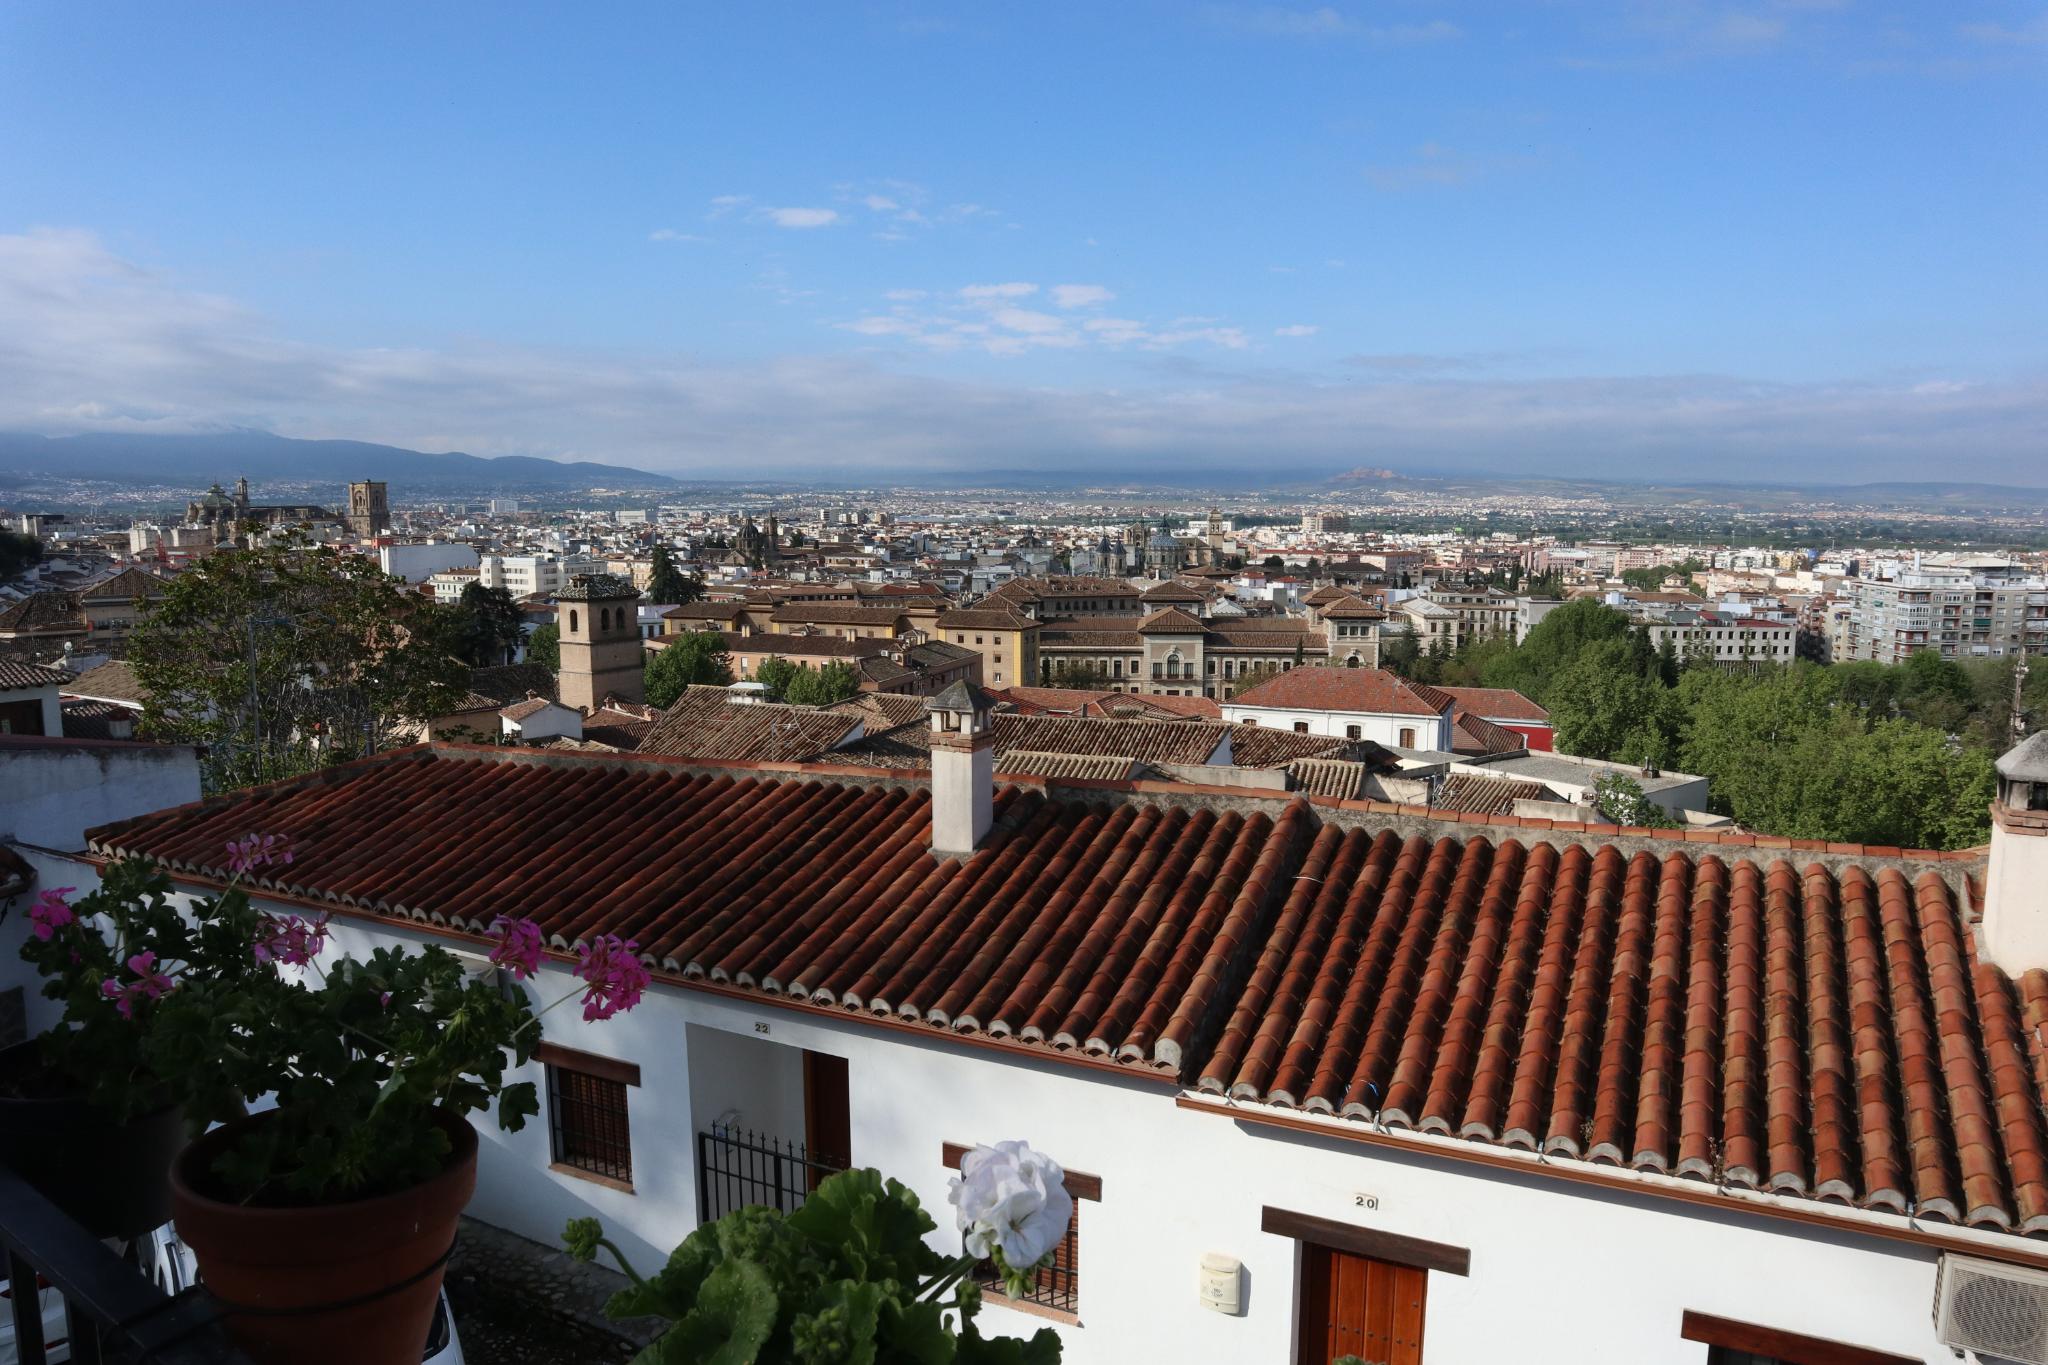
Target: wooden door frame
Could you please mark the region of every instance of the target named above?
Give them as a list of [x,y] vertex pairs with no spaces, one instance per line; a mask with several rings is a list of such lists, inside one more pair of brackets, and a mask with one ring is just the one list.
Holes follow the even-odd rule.
[[1425,1272],[1439,1272],[1464,1277],[1470,1274],[1471,1253],[1468,1249],[1264,1205],[1260,1231],[1292,1240],[1295,1251],[1291,1298],[1293,1323],[1289,1360],[1298,1363],[1303,1348],[1309,1285],[1308,1257],[1318,1248]]

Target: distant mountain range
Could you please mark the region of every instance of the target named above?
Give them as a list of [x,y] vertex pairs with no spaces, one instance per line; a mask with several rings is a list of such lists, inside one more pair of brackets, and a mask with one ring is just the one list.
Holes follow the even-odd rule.
[[254,429],[192,435],[97,433],[58,437],[0,432],[0,475],[76,478],[190,486],[197,490],[217,481],[225,485],[244,475],[257,485],[276,483],[340,484],[359,479],[386,480],[395,496],[441,493],[470,496],[498,493],[570,492],[594,488],[663,490],[678,486],[678,479],[641,470],[592,462],[564,462],[517,456],[486,458],[457,452],[431,453],[353,440],[301,440]]

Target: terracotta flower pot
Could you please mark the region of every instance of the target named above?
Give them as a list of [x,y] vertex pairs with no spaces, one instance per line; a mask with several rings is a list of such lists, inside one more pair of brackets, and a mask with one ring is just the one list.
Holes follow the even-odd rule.
[[172,1167],[172,1195],[178,1235],[195,1253],[201,1279],[226,1312],[226,1325],[239,1346],[259,1365],[419,1365],[458,1221],[475,1188],[478,1140],[468,1121],[436,1112],[451,1143],[451,1155],[442,1173],[419,1185],[395,1193],[346,1203],[278,1209],[223,1201],[211,1164],[249,1126],[267,1121],[263,1113],[216,1129],[186,1147]]
[[[38,1045],[33,1040],[0,1050],[0,1163],[12,1168],[95,1237],[135,1237],[170,1218],[169,1168],[186,1138],[182,1110],[173,1104],[123,1123],[80,1096],[35,1097],[42,1066]],[[30,1097],[13,1097],[24,1088]]]

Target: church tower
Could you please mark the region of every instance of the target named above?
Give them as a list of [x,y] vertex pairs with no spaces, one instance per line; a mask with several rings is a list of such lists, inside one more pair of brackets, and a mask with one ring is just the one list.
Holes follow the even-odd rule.
[[387,485],[384,481],[356,481],[349,484],[346,522],[352,534],[361,539],[370,539],[385,534],[390,528]]
[[627,580],[608,574],[577,575],[556,597],[559,640],[558,698],[563,704],[589,712],[609,693],[639,704],[644,698],[643,666],[644,656],[637,620],[639,593]]

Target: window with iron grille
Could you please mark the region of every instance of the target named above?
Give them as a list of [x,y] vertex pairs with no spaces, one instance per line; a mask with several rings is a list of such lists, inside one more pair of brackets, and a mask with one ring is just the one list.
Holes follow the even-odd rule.
[[638,1082],[637,1068],[543,1044],[547,1073],[552,1160],[560,1167],[628,1185],[633,1177],[627,1087]]
[[[1002,1302],[1033,1306],[1072,1316],[1079,1312],[1080,1261],[1079,1250],[1079,1226],[1082,1215],[1082,1201],[1100,1201],[1102,1184],[1101,1178],[1068,1170],[1064,1184],[1074,1201],[1073,1215],[1049,1265],[1037,1269],[1023,1295],[1012,1298],[992,1261],[984,1261],[975,1268],[974,1277],[985,1293]],[[948,1142],[943,1149],[947,1167],[957,1170],[968,1148]]]

